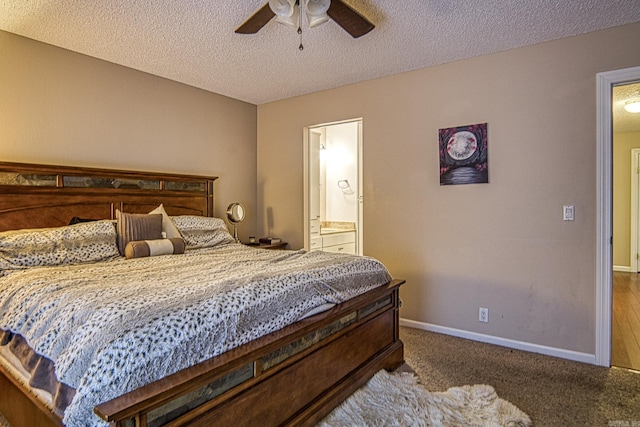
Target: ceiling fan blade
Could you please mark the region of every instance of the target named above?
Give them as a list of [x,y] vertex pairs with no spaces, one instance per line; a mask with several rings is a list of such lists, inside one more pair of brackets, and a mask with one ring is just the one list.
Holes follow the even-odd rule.
[[275,15],[275,14],[271,9],[267,2],[264,6],[257,11],[249,18],[235,30],[235,33],[242,34],[255,34],[271,20]]
[[346,4],[341,0],[332,0],[327,13],[331,19],[332,19],[354,38],[360,37],[366,34],[376,27],[372,23],[355,10]]

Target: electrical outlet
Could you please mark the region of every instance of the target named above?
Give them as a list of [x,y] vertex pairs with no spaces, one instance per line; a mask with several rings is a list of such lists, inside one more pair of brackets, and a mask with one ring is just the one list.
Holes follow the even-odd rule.
[[484,308],[480,307],[479,310],[479,322],[483,322],[485,323],[489,322],[489,312],[488,308]]
[[563,220],[566,221],[574,221],[575,215],[575,209],[574,205],[567,205],[563,206]]

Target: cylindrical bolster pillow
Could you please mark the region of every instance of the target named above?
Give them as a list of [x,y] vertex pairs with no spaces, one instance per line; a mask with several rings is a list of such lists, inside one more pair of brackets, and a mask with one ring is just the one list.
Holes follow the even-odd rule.
[[125,249],[125,255],[127,259],[170,254],[183,254],[185,249],[184,239],[175,237],[175,238],[151,240],[133,241],[128,242]]

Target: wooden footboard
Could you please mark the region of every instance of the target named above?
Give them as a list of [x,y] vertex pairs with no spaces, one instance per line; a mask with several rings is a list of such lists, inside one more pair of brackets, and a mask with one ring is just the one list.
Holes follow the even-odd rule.
[[117,426],[196,425],[236,425],[240,421],[245,426],[286,425],[314,425],[380,369],[396,369],[403,361],[403,345],[398,336],[399,286],[405,282],[397,280],[387,285],[344,303],[327,312],[317,315],[139,389],[96,407],[95,411],[99,416]]

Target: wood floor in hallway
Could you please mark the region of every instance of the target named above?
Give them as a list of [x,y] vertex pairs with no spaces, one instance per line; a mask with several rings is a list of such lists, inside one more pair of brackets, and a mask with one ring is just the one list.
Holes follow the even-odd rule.
[[640,371],[640,274],[635,273],[613,272],[613,297],[612,342],[611,365],[628,368]]

